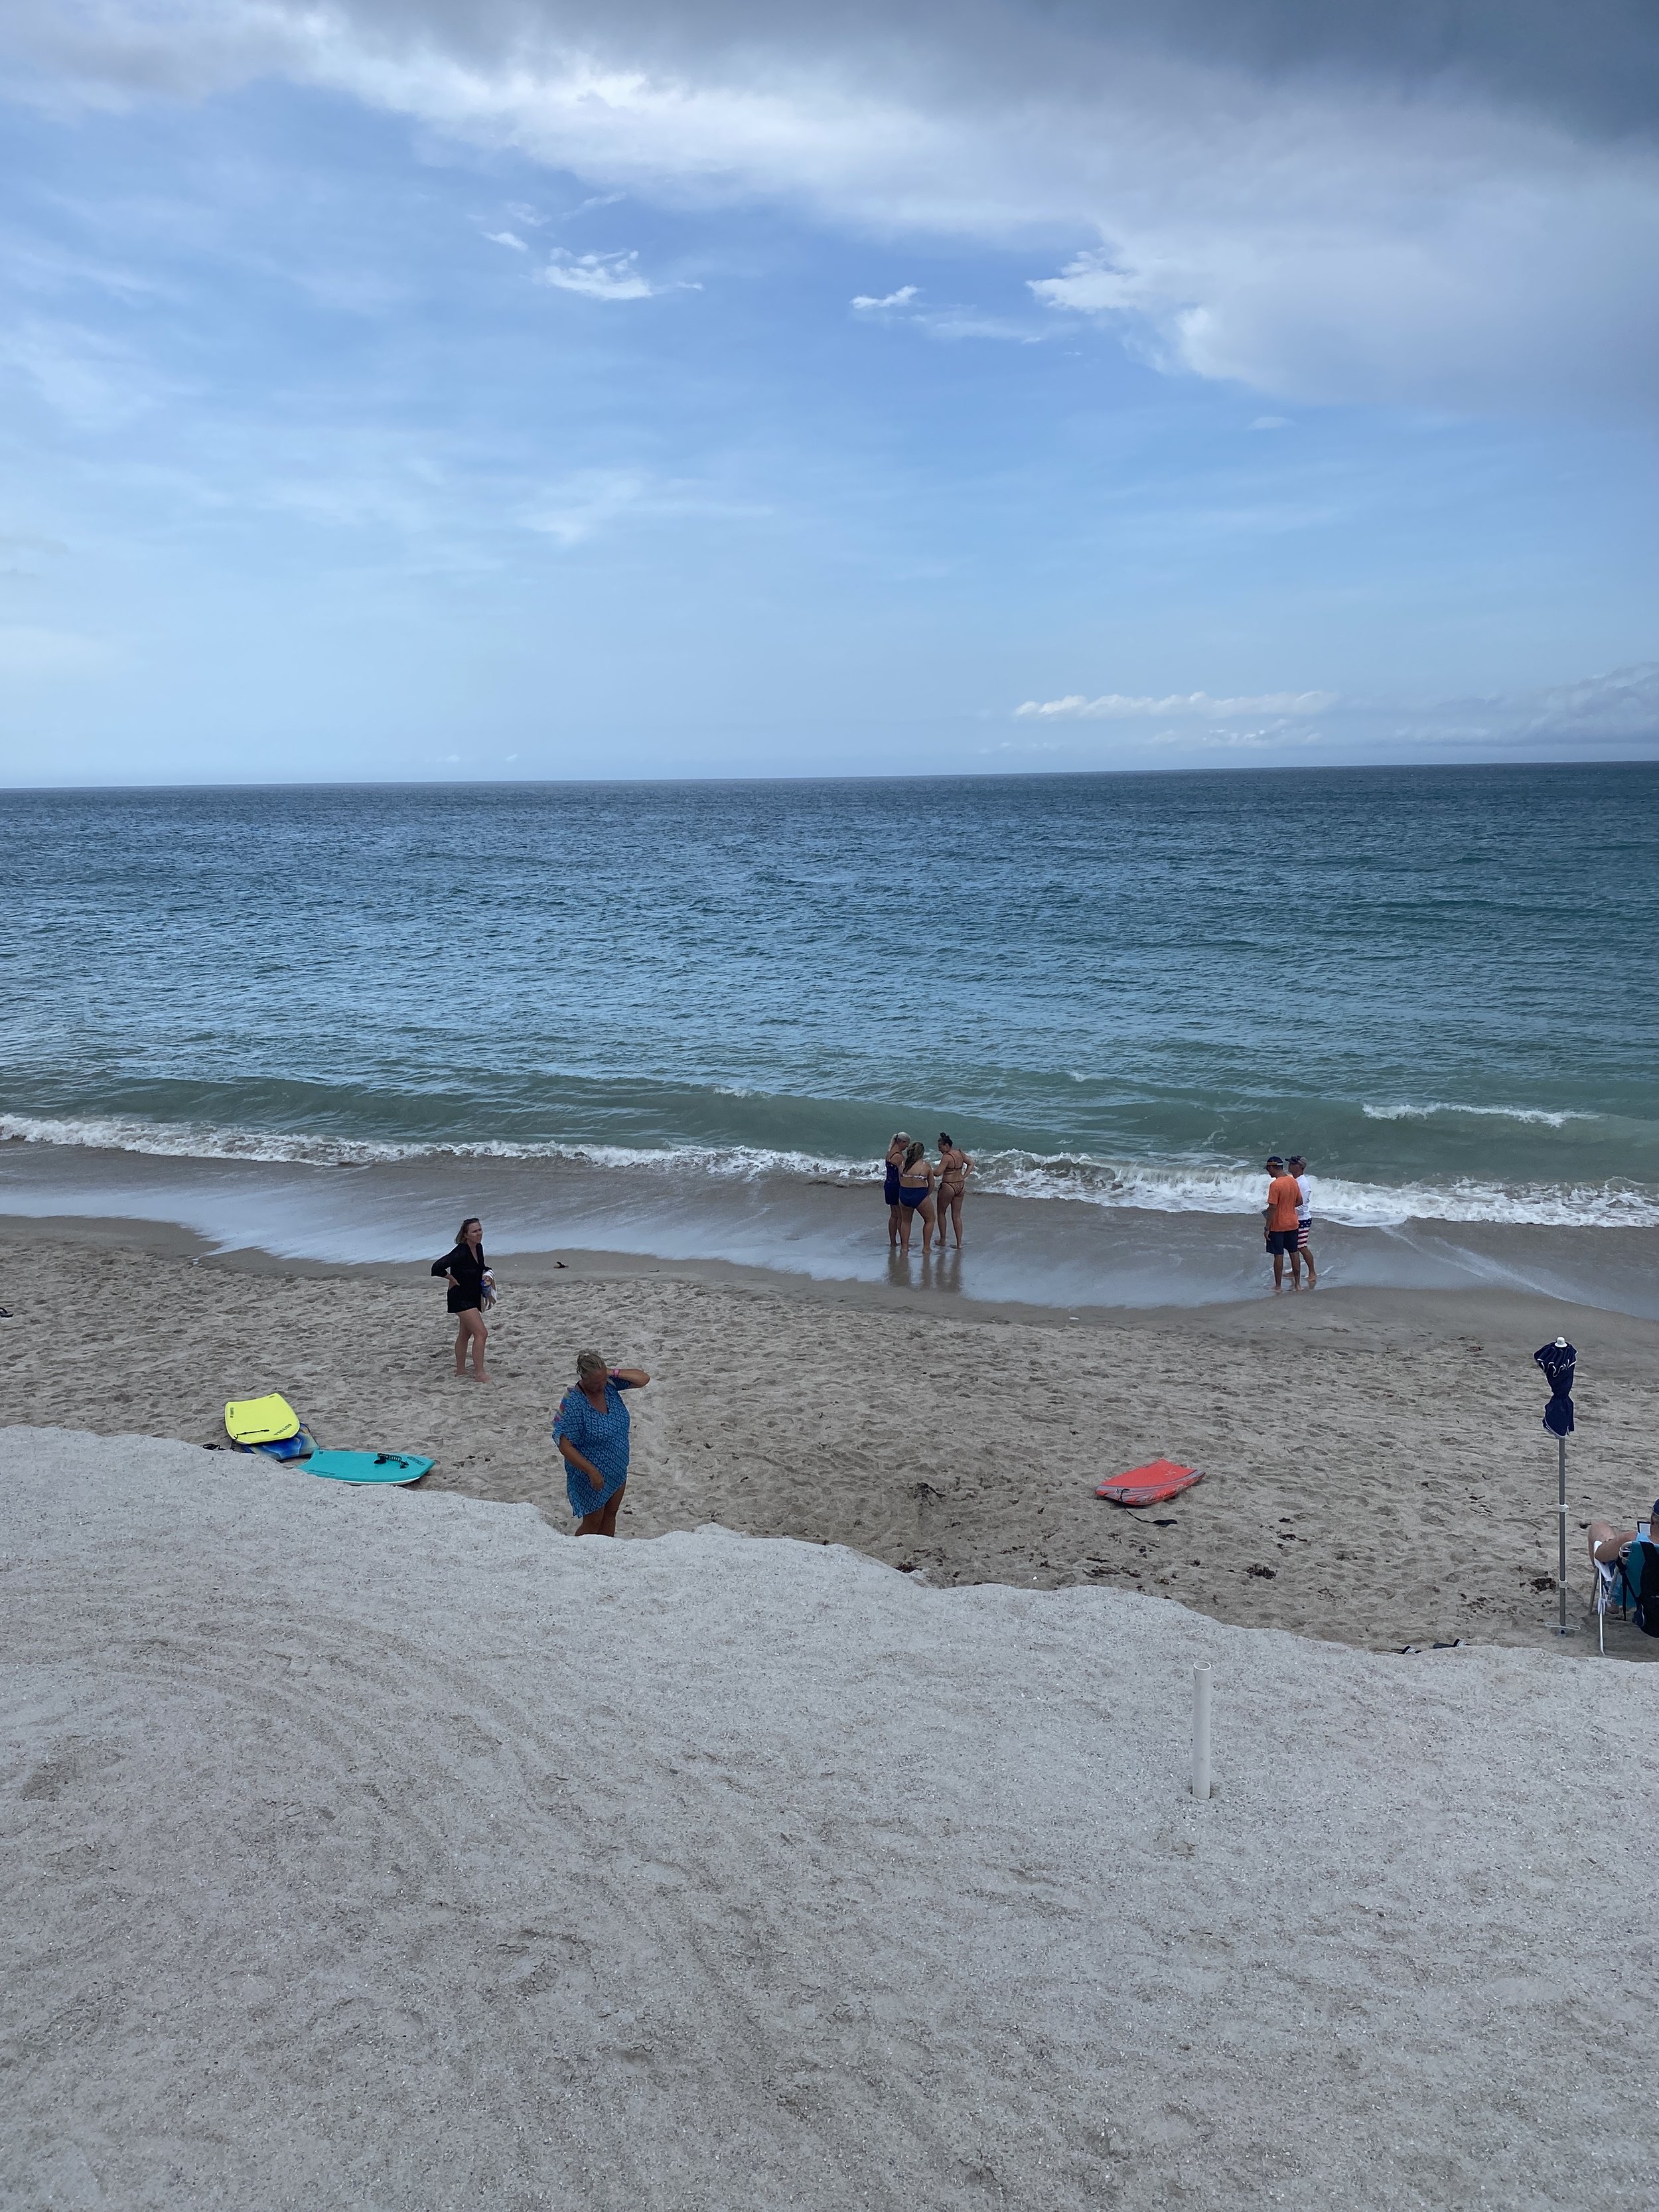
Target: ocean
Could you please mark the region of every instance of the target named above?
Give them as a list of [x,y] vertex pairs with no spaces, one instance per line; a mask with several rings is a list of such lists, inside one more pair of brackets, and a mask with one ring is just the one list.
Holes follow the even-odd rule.
[[[0,1206],[14,1212],[159,1211],[211,1237],[334,1257],[424,1252],[436,1220],[489,1193],[495,1247],[567,1242],[852,1272],[885,1262],[884,1217],[868,1185],[892,1130],[951,1131],[976,1159],[969,1240],[1019,1243],[1028,1296],[1048,1243],[1067,1298],[1232,1295],[1238,1270],[1146,1271],[1150,1247],[1248,1255],[1269,1150],[1309,1155],[1322,1222],[1377,1245],[1490,1256],[1513,1231],[1602,1231],[1604,1256],[1640,1276],[1659,1212],[1659,767],[1522,767],[846,781],[41,792],[0,794],[0,851],[9,918],[0,954]],[[1577,1285],[1598,1248],[1571,1238]]]

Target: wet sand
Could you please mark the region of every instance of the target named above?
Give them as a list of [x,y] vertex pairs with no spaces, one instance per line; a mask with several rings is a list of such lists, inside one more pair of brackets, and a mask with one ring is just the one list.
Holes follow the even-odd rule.
[[[441,1286],[403,1264],[349,1269],[210,1250],[187,1233],[132,1223],[12,1221],[2,1229],[0,1419],[216,1443],[226,1399],[283,1389],[325,1444],[422,1451],[437,1462],[421,1490],[533,1505],[558,1529],[571,1522],[548,1427],[580,1347],[658,1377],[639,1400],[623,1534],[641,1537],[715,1522],[741,1533],[848,1545],[936,1584],[1098,1585],[1168,1597],[1222,1620],[1386,1649],[1462,1638],[1556,1647],[1555,1460],[1530,1351],[1559,1330],[1580,1346],[1579,1428],[1571,1455],[1571,1650],[1595,1650],[1580,1528],[1594,1514],[1634,1517],[1659,1492],[1659,1324],[1514,1292],[1340,1290],[1196,1309],[1058,1313],[860,1284],[820,1284],[728,1265],[628,1261],[606,1255],[518,1255],[504,1261],[489,1387],[455,1380]],[[1097,1481],[1160,1455],[1203,1468],[1206,1481],[1170,1507],[1132,1515],[1093,1498]],[[1648,1640],[1614,1626],[1610,1647],[1644,1658]]]
[[[650,1255],[696,1272],[720,1265],[822,1284],[885,1285],[890,1276],[880,1182],[806,1175],[717,1176],[662,1161],[628,1167],[497,1158],[418,1158],[324,1166],[295,1160],[162,1155],[32,1142],[0,1142],[0,1217],[123,1218],[152,1224],[145,1242],[181,1224],[217,1251],[255,1249],[294,1261],[403,1262],[447,1249],[463,1212],[483,1215],[491,1252],[516,1264],[548,1248],[600,1251],[623,1261]],[[918,1232],[911,1281],[969,1307],[1015,1301],[1047,1309],[1097,1304],[1146,1310],[1231,1303],[1258,1296],[1264,1274],[1258,1213],[1150,1209],[1128,1203],[994,1194],[969,1186],[965,1252],[922,1267]],[[1659,1320],[1659,1231],[1649,1228],[1416,1219],[1359,1226],[1320,1218],[1316,1249],[1331,1288],[1475,1292],[1497,1288]]]

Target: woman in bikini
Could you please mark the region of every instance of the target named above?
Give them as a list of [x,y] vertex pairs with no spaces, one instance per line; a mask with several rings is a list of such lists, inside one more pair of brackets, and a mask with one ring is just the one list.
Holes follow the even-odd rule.
[[923,1223],[923,1255],[930,1251],[935,1217],[932,1190],[935,1171],[925,1158],[925,1145],[915,1139],[906,1149],[899,1182],[902,1254],[908,1255],[913,1217],[919,1212]]
[[947,1223],[954,1221],[956,1249],[962,1249],[962,1213],[966,1177],[974,1166],[970,1157],[956,1146],[948,1132],[939,1133],[939,1186],[935,1200],[939,1240],[941,1249],[945,1248]]

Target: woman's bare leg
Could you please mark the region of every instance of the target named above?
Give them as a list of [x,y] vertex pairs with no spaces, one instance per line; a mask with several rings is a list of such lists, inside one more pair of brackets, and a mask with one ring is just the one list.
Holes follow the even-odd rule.
[[911,1231],[915,1208],[906,1206],[902,1207],[901,1234],[901,1249],[904,1255],[908,1257],[909,1253]]
[[939,1239],[942,1249],[945,1242],[945,1231],[947,1220],[954,1223],[956,1247],[960,1249],[962,1240],[962,1218],[963,1199],[961,1192],[954,1192],[942,1201],[939,1212]]
[[626,1486],[625,1483],[599,1507],[580,1519],[575,1533],[578,1536],[598,1535],[614,1538],[617,1516]]
[[459,1316],[460,1327],[456,1345],[457,1375],[465,1374],[466,1346],[470,1340],[472,1349],[472,1378],[480,1382],[490,1380],[484,1364],[488,1331],[478,1312],[475,1309]]
[[889,1209],[889,1231],[890,1246],[896,1247],[900,1242],[902,1206],[894,1203]]
[[935,1201],[930,1194],[917,1210],[922,1217],[923,1231],[923,1242],[922,1249],[925,1256],[929,1251],[936,1224],[937,1217]]

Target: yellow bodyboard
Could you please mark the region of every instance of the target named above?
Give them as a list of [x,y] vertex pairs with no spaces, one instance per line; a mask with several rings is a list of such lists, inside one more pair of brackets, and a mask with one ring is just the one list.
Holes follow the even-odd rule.
[[228,1402],[224,1416],[226,1431],[234,1443],[251,1445],[283,1441],[296,1436],[301,1425],[298,1415],[283,1395],[275,1393],[252,1401]]

